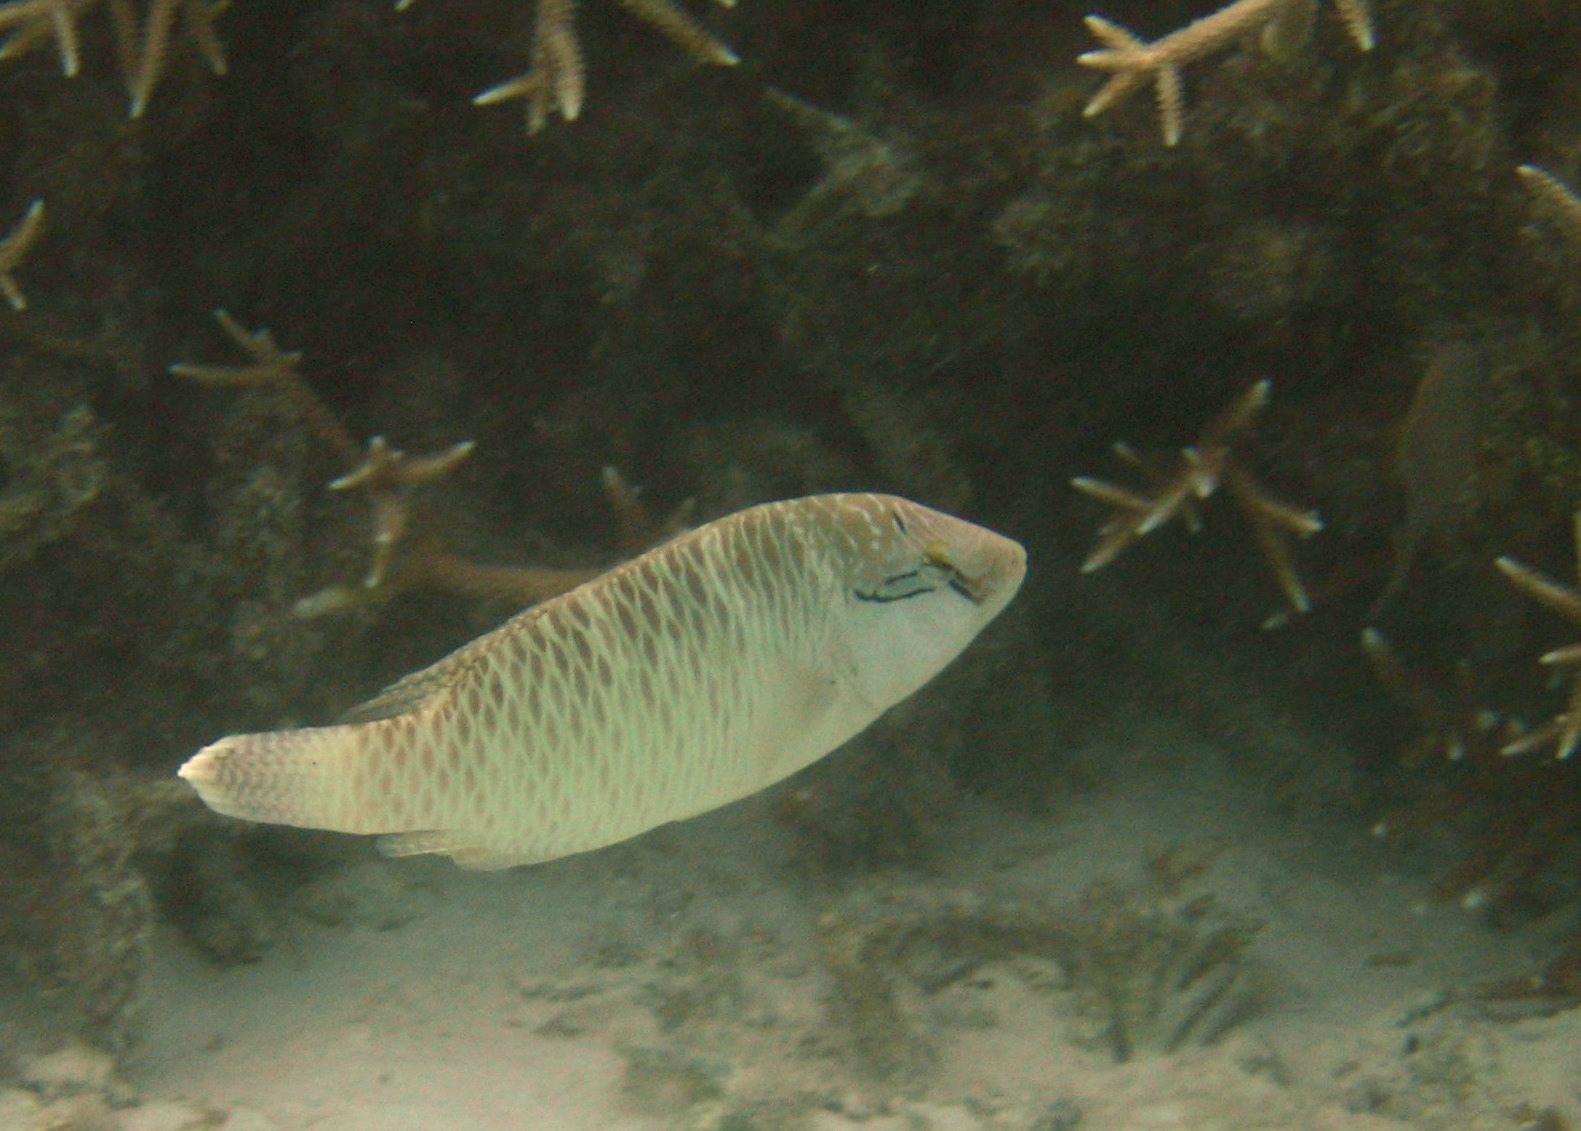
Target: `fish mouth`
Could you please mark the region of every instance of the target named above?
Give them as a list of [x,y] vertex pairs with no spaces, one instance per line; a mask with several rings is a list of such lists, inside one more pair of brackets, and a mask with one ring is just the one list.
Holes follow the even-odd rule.
[[1001,544],[987,554],[972,554],[973,564],[981,567],[973,571],[964,567],[942,550],[929,550],[926,555],[926,565],[942,574],[945,585],[978,607],[1011,596],[1019,587],[1025,573],[1026,552],[1018,542],[1001,538]]
[[981,605],[995,602],[1006,603],[1018,591],[1025,576],[1027,557],[1025,549],[1019,543],[1007,538],[1002,538],[998,551],[991,556],[984,568],[972,575],[958,570],[964,588],[963,593],[976,604]]
[[994,562],[986,568],[974,573],[970,573],[956,566],[945,563],[938,563],[948,571],[947,586],[975,605],[980,606],[990,603],[1007,590],[1011,592],[1017,587],[1024,568],[1014,561]]
[[922,571],[934,577],[934,588],[944,584],[977,607],[1007,599],[1017,591],[1026,572],[1026,552],[1018,541],[1002,536],[992,536],[984,546],[969,546],[962,550],[938,542],[922,548]]
[[969,573],[958,565],[944,547],[930,546],[924,551],[924,569],[934,574],[938,581],[975,605],[983,605],[991,588],[991,570],[977,573]]
[[981,606],[986,598],[979,588],[979,582],[969,576],[957,572],[947,583],[949,587],[975,605]]

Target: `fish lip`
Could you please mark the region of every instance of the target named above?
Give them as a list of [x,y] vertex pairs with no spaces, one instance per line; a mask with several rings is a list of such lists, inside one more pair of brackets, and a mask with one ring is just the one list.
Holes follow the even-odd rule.
[[978,570],[969,572],[945,554],[930,555],[932,561],[948,570],[951,575],[947,585],[978,607],[990,604],[1007,589],[1014,593],[1025,573],[1025,551],[1019,544],[1011,542],[1014,551],[997,560],[990,559]]
[[977,606],[983,605],[987,597],[980,591],[980,584],[978,580],[963,573],[957,572],[948,582],[949,587]]
[[948,583],[950,587],[976,605],[981,606],[990,602],[1002,590],[1006,571],[999,567],[990,567],[975,573],[969,573],[958,568],[952,568],[952,575]]
[[1019,590],[1025,578],[1027,561],[1025,549],[1020,544],[1007,539],[1012,550],[1001,559],[995,561],[976,574],[959,573],[968,596],[979,606],[997,602],[1008,603]]
[[925,562],[948,574],[946,585],[975,605],[982,605],[988,597],[987,589],[991,587],[990,583],[993,570],[989,569],[973,574],[963,570],[944,550],[931,548],[925,552]]

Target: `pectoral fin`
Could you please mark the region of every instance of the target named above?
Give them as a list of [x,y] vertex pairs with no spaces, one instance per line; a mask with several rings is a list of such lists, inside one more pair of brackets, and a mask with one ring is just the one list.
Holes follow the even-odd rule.
[[470,870],[490,871],[539,862],[541,858],[486,846],[464,832],[444,830],[425,830],[383,835],[377,838],[377,847],[384,856],[395,857],[432,854],[449,855],[459,867]]

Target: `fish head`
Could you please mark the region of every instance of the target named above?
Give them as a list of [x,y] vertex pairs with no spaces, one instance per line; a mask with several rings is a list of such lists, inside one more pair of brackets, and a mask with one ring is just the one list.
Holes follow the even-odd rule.
[[878,711],[886,709],[918,689],[947,665],[1005,608],[1019,589],[1026,571],[1026,552],[1018,542],[985,528],[896,496],[858,496],[847,529],[843,642],[857,694]]

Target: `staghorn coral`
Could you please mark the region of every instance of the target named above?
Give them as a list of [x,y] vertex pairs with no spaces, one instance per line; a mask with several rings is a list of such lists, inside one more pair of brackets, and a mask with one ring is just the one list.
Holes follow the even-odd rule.
[[[1369,628],[1362,641],[1375,670],[1417,727],[1384,782],[1385,812],[1372,828],[1377,836],[1434,844],[1448,862],[1438,865],[1428,893],[1512,930],[1573,900],[1581,801],[1574,769],[1547,759],[1511,756],[1548,749],[1561,756],[1574,745],[1573,706],[1563,705],[1547,722],[1528,726],[1526,712],[1545,709],[1521,659],[1539,623],[1503,584],[1564,616],[1576,615],[1571,591],[1506,554],[1488,569],[1496,533],[1511,539],[1549,523],[1549,510],[1575,506],[1574,481],[1562,468],[1573,458],[1573,443],[1560,419],[1540,409],[1559,359],[1535,327],[1449,337],[1433,347],[1400,431],[1395,460],[1408,497],[1398,534],[1394,575],[1374,610],[1399,593],[1399,618],[1413,621],[1414,651],[1463,656],[1454,665],[1403,661],[1380,631]],[[1424,569],[1411,572],[1411,554],[1417,544],[1430,544],[1450,568],[1437,581]],[[1542,658],[1575,698],[1562,647]],[[1458,634],[1444,622],[1449,608],[1464,609]]]
[[[1438,12],[1411,7],[1393,12],[1402,36],[1390,53],[1355,69],[1314,60],[1300,67],[1278,67],[1251,51],[1228,60],[1211,76],[1191,131],[1209,143],[1176,154],[1072,129],[1070,112],[1038,108],[1044,169],[1004,207],[995,230],[1017,269],[1043,281],[1051,304],[1089,312],[1113,339],[1169,340],[1205,357],[1221,350],[1249,360],[1243,381],[1276,371],[1287,389],[1309,371],[1354,393],[1351,418],[1366,418],[1376,388],[1351,386],[1322,363],[1349,356],[1342,310],[1384,308],[1380,348],[1392,349],[1450,311],[1487,306],[1479,298],[1511,287],[1507,188],[1497,179],[1503,137],[1494,77],[1470,58]],[[1206,265],[1214,293],[1225,293],[1247,310],[1244,297],[1291,295],[1301,305],[1276,310],[1248,339],[1292,363],[1254,363],[1232,344],[1245,334],[1203,319],[1155,329],[1158,318],[1183,317],[1199,303]],[[1257,245],[1259,231],[1272,234],[1274,258],[1265,268],[1241,247]],[[1147,378],[1119,385],[1170,388],[1173,375],[1162,367]],[[1292,265],[1279,245],[1291,241],[1308,255]],[[1410,209],[1380,209],[1382,200],[1415,200]],[[1316,168],[1348,170],[1336,178],[1312,178]],[[1225,288],[1226,269],[1240,273],[1233,287]],[[1139,309],[1153,317],[1133,325]],[[1308,281],[1297,267],[1320,273]]]
[[[1501,751],[1506,755],[1526,753],[1552,745],[1557,759],[1568,759],[1581,743],[1581,673],[1573,672],[1565,709],[1547,724],[1506,744]],[[1577,626],[1581,626],[1581,589],[1557,583],[1508,556],[1501,556],[1495,563],[1508,580],[1521,592]],[[1581,643],[1550,650],[1539,658],[1541,664],[1574,669],[1581,662]],[[1572,517],[1578,575],[1581,579],[1581,510]]]
[[1581,262],[1581,199],[1568,183],[1547,169],[1533,164],[1522,164],[1514,170],[1526,192],[1530,222],[1523,233],[1528,237],[1532,260],[1541,266],[1534,280],[1553,292],[1560,300],[1562,315],[1570,325],[1564,344],[1568,346],[1574,335],[1573,316],[1581,273],[1576,268]]
[[[523,606],[563,593],[596,575],[600,570],[488,565],[472,562],[450,552],[431,510],[418,499],[419,489],[446,477],[470,456],[475,446],[471,441],[461,441],[440,452],[412,456],[391,446],[383,436],[373,437],[360,461],[328,484],[331,491],[360,492],[368,499],[371,512],[371,555],[367,571],[360,585],[334,584],[296,601],[296,615],[312,618],[361,606],[382,604],[408,589],[430,587]],[[311,434],[327,444],[343,462],[357,457],[358,449],[348,429],[336,419],[300,373],[301,352],[280,350],[269,330],[247,331],[223,308],[214,312],[223,330],[250,358],[242,365],[175,363],[168,368],[173,375],[217,387],[281,389],[291,408]],[[690,503],[684,503],[663,521],[653,521],[638,501],[638,493],[611,467],[602,476],[624,553],[631,557],[681,531],[689,517]]]
[[0,242],[0,291],[16,312],[24,311],[28,305],[26,297],[14,276],[14,272],[23,264],[44,231],[45,208],[42,199],[35,199],[17,224]]
[[1402,659],[1383,633],[1371,627],[1363,632],[1363,647],[1379,679],[1411,714],[1419,729],[1397,757],[1408,799],[1393,806],[1373,823],[1372,833],[1381,839],[1419,838],[1431,830],[1453,829],[1459,841],[1453,862],[1438,873],[1430,888],[1431,896],[1506,923],[1550,909],[1564,899],[1564,876],[1581,850],[1574,833],[1581,822],[1581,798],[1573,772],[1549,762],[1508,757],[1531,737],[1551,733],[1552,727],[1528,734],[1518,722],[1488,708],[1477,674],[1466,660],[1457,664],[1447,690],[1419,667]]
[[1292,535],[1305,538],[1321,530],[1324,525],[1314,512],[1300,510],[1271,496],[1235,454],[1234,445],[1249,431],[1258,412],[1267,402],[1271,385],[1267,380],[1255,384],[1204,428],[1196,443],[1181,450],[1179,462],[1167,465],[1141,456],[1124,443],[1115,444],[1116,454],[1146,475],[1150,484],[1140,492],[1086,476],[1072,479],[1075,488],[1112,506],[1115,512],[1101,527],[1099,541],[1080,568],[1086,573],[1102,568],[1140,538],[1177,517],[1194,533],[1202,527],[1197,505],[1211,497],[1223,484],[1251,527],[1256,542],[1294,612],[1309,612],[1312,604],[1292,562],[1287,539]]
[[[140,19],[135,0],[8,0],[0,5],[0,32],[11,33],[0,46],[0,59],[15,59],[52,40],[67,78],[82,71],[80,22],[97,8],[105,10],[132,119],[142,119],[166,70],[177,28],[214,75],[225,76],[230,68],[216,24],[230,0],[148,0]],[[537,133],[555,111],[568,121],[578,118],[585,96],[584,64],[574,27],[575,0],[536,0],[529,71],[483,91],[472,100],[481,106],[520,98],[526,102],[528,133]],[[623,7],[702,64],[733,66],[740,60],[733,51],[672,0],[620,0]],[[400,0],[397,11],[410,8],[415,0]],[[723,7],[732,7],[735,0],[717,0]]]
[[396,550],[407,538],[413,515],[412,497],[421,487],[447,477],[470,456],[475,447],[473,441],[460,441],[438,452],[413,456],[392,447],[383,436],[375,436],[369,441],[366,455],[362,462],[329,484],[331,491],[363,491],[371,504],[373,558],[362,585],[365,590],[374,591],[389,585],[392,560]]
[[282,391],[313,437],[329,445],[344,462],[351,464],[358,456],[358,446],[348,430],[329,411],[300,372],[302,351],[281,351],[269,328],[248,331],[222,307],[212,312],[222,330],[250,359],[244,364],[176,363],[168,366],[168,373],[214,387],[251,388],[273,387]]
[[[115,40],[119,65],[129,98],[129,117],[142,118],[165,71],[172,33],[179,15],[187,37],[215,75],[226,75],[228,66],[215,26],[217,18],[229,5],[229,0],[149,0],[143,20],[139,23],[133,0],[102,0]],[[14,58],[53,38],[67,78],[80,73],[78,20],[101,4],[101,0],[12,0],[0,5],[0,29],[12,32],[0,49],[0,59]]]
[[1421,730],[1402,751],[1400,762],[1407,767],[1419,766],[1438,756],[1453,762],[1485,760],[1514,737],[1509,723],[1485,705],[1472,664],[1463,659],[1455,666],[1451,688],[1446,694],[1433,680],[1401,658],[1388,638],[1376,628],[1368,627],[1361,634],[1361,645],[1378,679],[1412,715]]
[[[485,90],[472,100],[478,105],[490,105],[519,98],[525,100],[528,135],[537,134],[556,111],[568,122],[579,117],[585,96],[583,55],[574,30],[575,0],[535,0],[530,69],[522,75]],[[671,0],[620,0],[624,8],[669,39],[699,63],[733,67],[739,60],[735,53]],[[411,7],[415,0],[400,0],[398,11]],[[732,7],[735,0],[718,0],[721,6]]]
[[[375,436],[366,464],[329,484],[333,490],[367,490],[373,510],[372,563],[360,586],[334,584],[300,599],[294,607],[299,617],[312,618],[361,606],[381,604],[410,589],[427,587],[523,607],[565,593],[604,572],[602,568],[567,568],[481,564],[449,552],[429,510],[416,502],[413,490],[445,474],[471,452],[471,442],[463,442],[441,453],[409,458]],[[630,556],[668,539],[683,528],[691,506],[686,502],[663,521],[655,522],[635,502],[636,494],[614,468],[605,468],[603,480],[625,553]]]
[[[1290,41],[1304,38],[1315,0],[1238,0],[1153,42],[1145,42],[1120,25],[1096,15],[1087,16],[1086,25],[1105,46],[1078,56],[1079,64],[1108,73],[1112,76],[1088,103],[1083,116],[1095,117],[1131,93],[1137,86],[1151,78],[1155,86],[1164,141],[1171,148],[1179,143],[1183,129],[1184,95],[1181,71],[1185,65],[1257,34],[1271,55],[1287,52]],[[1348,34],[1362,51],[1371,50],[1375,43],[1370,12],[1366,0],[1335,0]]]

